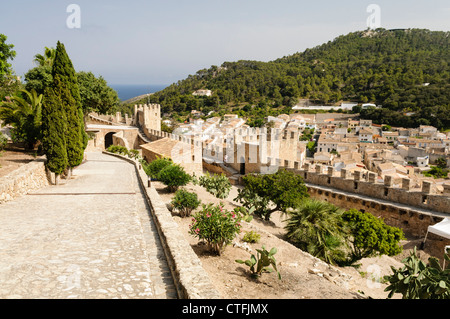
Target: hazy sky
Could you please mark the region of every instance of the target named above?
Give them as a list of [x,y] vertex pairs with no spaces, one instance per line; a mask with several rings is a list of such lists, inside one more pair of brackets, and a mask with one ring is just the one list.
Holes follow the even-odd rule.
[[[310,48],[331,40],[340,35],[367,29],[367,20],[370,15],[366,10],[370,4],[377,4],[381,9],[381,27],[388,29],[397,28],[421,28],[444,31],[450,31],[450,0],[411,1],[343,0],[326,1],[280,0],[130,0],[126,1],[112,0],[13,0],[2,0],[0,7],[0,32],[8,37],[7,43],[13,44],[18,56],[11,62],[16,73],[21,76],[34,66],[32,61],[35,54],[42,53],[45,46],[55,47],[58,40],[64,43],[77,71],[90,71],[105,78],[109,84],[169,84],[185,78],[198,70],[229,61],[235,61],[243,59],[268,61]],[[70,4],[78,4],[81,10],[80,28],[69,29],[65,21],[72,14],[65,11]]]

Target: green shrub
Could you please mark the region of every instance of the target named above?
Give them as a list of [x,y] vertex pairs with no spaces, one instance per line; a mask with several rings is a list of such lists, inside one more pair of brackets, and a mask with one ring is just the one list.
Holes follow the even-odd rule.
[[180,189],[176,191],[174,198],[173,198],[171,203],[175,209],[176,208],[180,213],[181,217],[186,217],[191,215],[192,210],[196,209],[200,204],[201,202],[198,198],[197,194],[189,192],[185,190],[181,189]]
[[445,157],[439,157],[436,161],[437,168],[438,167],[442,169],[446,169],[447,167],[447,161]]
[[200,176],[198,179],[198,184],[206,189],[206,190],[217,198],[222,199],[226,198],[228,196],[232,186],[228,178],[223,174],[219,175],[215,174],[211,176],[208,172],[205,176]]
[[255,207],[255,214],[270,221],[270,216],[273,212],[278,211],[286,213],[289,208],[293,208],[299,202],[303,199],[309,196],[302,177],[284,169],[280,169],[277,173],[264,175],[258,174],[251,174],[243,177],[244,185],[244,190],[238,190],[238,196],[233,200],[240,202],[246,208]]
[[200,240],[205,240],[210,250],[220,255],[227,245],[230,244],[235,237],[240,231],[241,227],[240,220],[234,212],[230,212],[224,209],[222,205],[215,205],[211,204],[205,205],[203,204],[202,210],[194,214],[190,227],[189,233]]
[[193,175],[191,177],[191,183],[194,185],[198,185],[199,183],[199,181],[196,175],[195,174],[194,172]]
[[246,222],[251,222],[253,219],[252,213],[253,214],[255,210],[255,209],[253,206],[249,208],[244,207],[242,206],[238,206],[240,207],[236,207],[232,210],[237,214],[239,214],[241,219]]
[[350,232],[349,240],[353,249],[353,259],[360,259],[372,256],[376,254],[384,254],[389,256],[393,256],[401,253],[403,248],[400,242],[404,237],[403,231],[399,228],[386,225],[382,219],[378,218],[367,212],[361,212],[355,209],[351,209],[343,213],[342,218],[348,225]]
[[369,213],[363,212],[353,209],[345,212],[332,204],[325,201],[311,199],[304,201],[289,213],[285,228],[287,232],[287,238],[301,249],[331,264],[336,264],[342,266],[350,265],[363,258],[370,257],[380,254],[391,256],[399,254],[403,249],[399,242],[404,238],[403,231],[398,228],[386,225],[383,220],[375,217]]
[[[107,151],[117,154],[124,155],[132,159],[138,159],[144,167],[144,165],[143,161],[141,158],[139,154],[139,151],[135,149],[130,149],[129,151],[126,147],[118,145],[110,145],[107,149]],[[147,164],[149,163],[144,162]]]
[[249,210],[253,210],[256,216],[262,217],[266,217],[266,219],[269,219],[271,213],[268,207],[269,207],[270,203],[270,199],[266,197],[259,196],[256,192],[248,188],[238,189],[238,196],[233,200],[241,203],[243,208]]
[[149,168],[149,164],[145,159],[141,158],[140,160],[139,158],[140,165],[141,163],[142,168],[148,177],[151,177]]
[[127,148],[123,146],[117,145],[110,145],[107,149],[107,151],[113,153],[123,155],[129,156],[129,152]]
[[167,165],[157,174],[158,179],[167,186],[170,192],[175,192],[178,188],[178,187],[186,185],[190,181],[191,177],[189,174],[187,174],[181,166],[177,164],[173,164]]
[[129,152],[129,157],[132,158],[138,159],[140,157],[139,152],[138,150],[134,149],[130,149]]
[[434,179],[443,178],[447,178],[448,176],[449,171],[448,169],[436,166],[430,166],[431,168],[430,170],[426,171],[423,172],[423,175],[427,177],[433,177]]
[[144,160],[140,161],[143,166],[143,168],[147,175],[151,177],[153,179],[159,179],[159,173],[166,167],[173,164],[172,160],[169,158],[161,157],[163,158],[158,158],[149,163],[148,163]]
[[4,149],[7,145],[8,140],[6,136],[2,133],[0,133],[0,151],[4,150]]
[[261,235],[254,231],[248,231],[250,232],[246,232],[243,237],[243,241],[246,242],[251,243],[255,243],[259,242]]
[[[263,272],[272,272],[274,268],[277,273],[280,280],[282,275],[277,271],[276,262],[274,256],[278,250],[275,248],[273,248],[269,251],[266,250],[264,246],[262,246],[262,249],[256,249],[257,255],[252,254],[250,260],[235,260],[237,263],[244,264],[250,267],[250,270],[253,277],[260,277]],[[273,269],[269,267],[272,265]]]

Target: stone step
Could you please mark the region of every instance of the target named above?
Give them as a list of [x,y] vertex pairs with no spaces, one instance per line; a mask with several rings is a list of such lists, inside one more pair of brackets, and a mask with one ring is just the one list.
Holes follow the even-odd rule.
[[230,166],[226,166],[226,165],[222,163],[218,163],[218,164],[222,169],[228,173],[229,174],[225,174],[228,176],[232,176],[238,174],[239,174],[239,172],[231,167]]
[[239,185],[239,180],[242,175],[240,174],[235,174],[233,175],[228,177],[229,180],[232,185]]

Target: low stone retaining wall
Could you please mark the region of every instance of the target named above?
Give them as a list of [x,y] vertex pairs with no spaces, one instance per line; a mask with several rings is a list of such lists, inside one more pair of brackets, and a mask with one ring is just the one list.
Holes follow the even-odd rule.
[[179,230],[178,225],[173,219],[171,214],[154,187],[148,187],[148,178],[143,169],[140,169],[140,165],[137,161],[124,156],[104,151],[103,153],[118,157],[127,161],[135,165],[139,181],[143,190],[151,211],[152,217],[157,227],[171,272],[176,286],[179,298],[184,299],[216,299],[220,298],[220,294],[215,288],[203,267],[200,260],[182,234]]
[[24,195],[31,191],[36,190],[42,187],[49,185],[48,174],[47,176],[45,165],[46,160],[45,157],[40,157],[33,161],[18,168],[7,175],[0,178],[0,204],[7,202]]

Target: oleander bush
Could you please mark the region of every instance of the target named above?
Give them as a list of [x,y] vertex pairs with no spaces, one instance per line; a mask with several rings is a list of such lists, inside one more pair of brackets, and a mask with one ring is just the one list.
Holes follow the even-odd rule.
[[240,218],[235,212],[224,209],[222,204],[218,205],[210,204],[207,205],[203,204],[201,210],[193,215],[192,222],[189,227],[189,233],[200,240],[205,241],[209,249],[216,254],[220,255],[222,252],[232,241],[241,230]]

